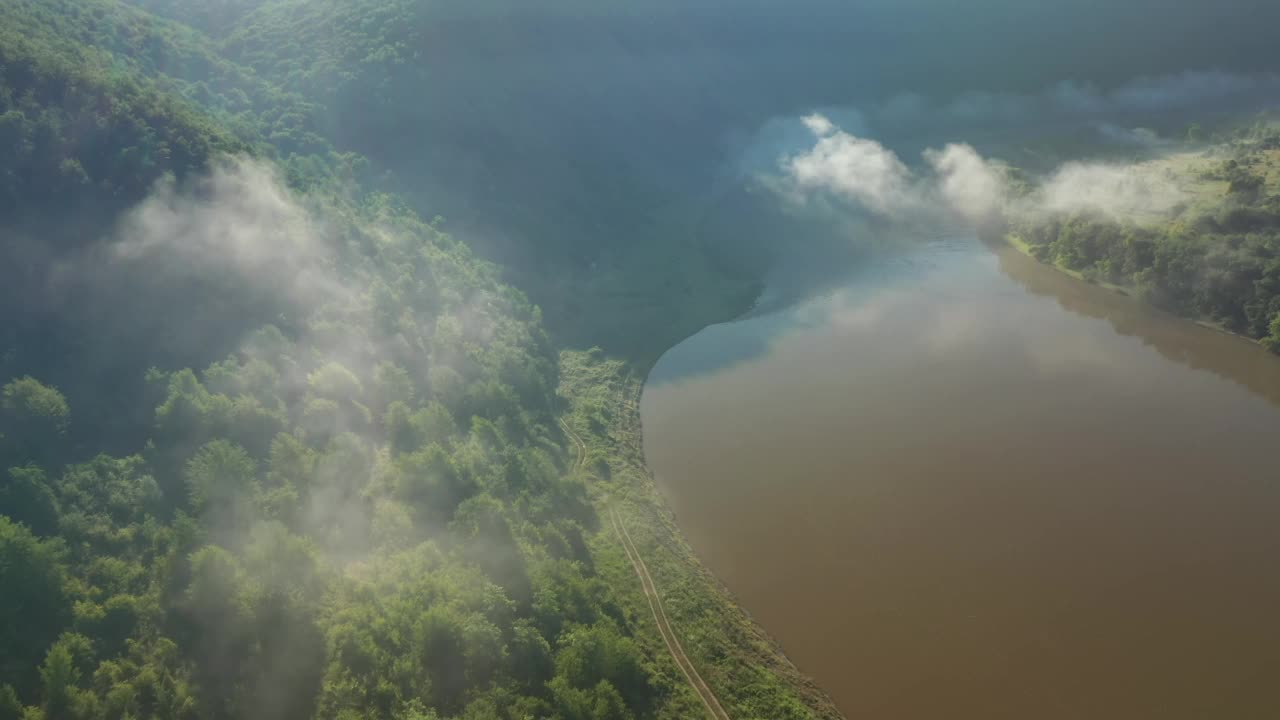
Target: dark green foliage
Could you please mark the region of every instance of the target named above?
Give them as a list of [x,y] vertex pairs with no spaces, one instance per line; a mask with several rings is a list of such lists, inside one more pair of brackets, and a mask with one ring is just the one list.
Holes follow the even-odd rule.
[[26,526],[38,535],[47,536],[57,533],[60,513],[57,500],[47,481],[43,470],[33,465],[10,468],[8,481],[0,486],[0,513]]
[[58,455],[64,442],[70,419],[69,406],[63,395],[55,388],[47,386],[29,376],[10,381],[0,389],[0,462],[6,458],[28,458],[44,463]]
[[0,587],[5,588],[0,594],[0,647],[5,648],[0,661],[0,685],[10,685],[19,690],[24,701],[36,697],[37,667],[49,647],[70,621],[70,599],[66,586],[67,582],[63,551],[55,541],[40,541],[25,527],[0,515]]
[[69,408],[64,397],[55,388],[47,387],[29,376],[13,381],[4,386],[2,393],[2,406],[6,413],[13,414],[15,423],[43,425],[45,430],[64,433],[69,417]]
[[84,673],[84,667],[93,653],[92,645],[87,637],[69,634],[63,636],[50,648],[40,669],[43,702],[41,708],[44,718],[92,719],[97,713],[96,697],[80,688]]
[[21,720],[23,709],[22,705],[16,693],[11,685],[2,685],[0,688],[0,720]]
[[461,546],[461,555],[484,572],[491,580],[504,589],[509,597],[524,607],[528,606],[532,592],[525,559],[500,502],[490,497],[479,496],[464,501],[458,508],[450,527]]
[[606,683],[626,700],[629,707],[636,709],[642,708],[651,694],[648,684],[648,673],[634,644],[606,625],[574,630],[564,641],[555,659],[557,675],[568,687],[596,692],[598,703],[600,683]]
[[160,16],[176,19],[189,25],[203,29],[211,35],[217,36],[226,32],[240,19],[259,5],[263,4],[263,0],[138,0],[136,4]]
[[43,38],[23,34],[20,25],[6,21],[0,31],[0,140],[0,210],[10,217],[27,217],[54,209],[93,213],[117,210],[140,200],[154,182],[167,172],[181,176],[203,168],[213,154],[243,147],[184,102],[177,101],[137,78],[105,72],[106,57],[87,50],[72,55],[54,48]]

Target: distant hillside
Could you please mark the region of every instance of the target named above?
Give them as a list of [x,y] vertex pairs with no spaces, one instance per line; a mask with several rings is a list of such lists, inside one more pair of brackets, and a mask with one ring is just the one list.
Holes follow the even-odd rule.
[[1117,285],[1177,314],[1211,323],[1280,351],[1280,128],[1266,122],[1241,131],[1236,140],[1201,151],[1182,153],[1134,167],[1134,183],[1156,180],[1175,189],[1177,202],[1166,210],[1119,217],[1090,212],[1042,213],[1012,218],[1012,238],[1037,257],[1090,280]]
[[167,94],[150,80],[114,68],[113,56],[88,46],[67,43],[37,24],[15,21],[20,9],[8,5],[0,16],[0,130],[5,141],[0,144],[0,207],[8,218],[50,211],[49,200],[63,213],[69,208],[88,212],[117,210],[141,199],[155,180],[167,172],[181,177],[206,168],[212,154],[242,151],[248,147],[190,103]]

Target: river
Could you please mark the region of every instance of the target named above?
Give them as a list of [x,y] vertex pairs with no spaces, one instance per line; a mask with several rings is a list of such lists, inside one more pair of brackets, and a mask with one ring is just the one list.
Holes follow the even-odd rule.
[[641,403],[647,460],[695,551],[805,672],[815,677],[849,718],[1099,719],[1280,717],[1280,367],[1280,361],[1249,342],[1158,313],[1129,298],[1067,277],[1014,251],[960,238],[924,241],[866,258],[833,288],[784,309],[709,328],[669,351],[652,371]]

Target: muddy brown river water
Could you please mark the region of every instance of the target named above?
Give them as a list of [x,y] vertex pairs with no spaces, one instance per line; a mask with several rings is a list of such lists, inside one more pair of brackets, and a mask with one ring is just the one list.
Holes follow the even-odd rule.
[[1008,249],[957,239],[933,241],[865,262],[834,290],[781,311],[709,328],[667,353],[651,375],[642,403],[647,458],[693,547],[801,669],[815,677],[849,718],[1097,719],[1280,718],[1280,361],[1251,343],[1147,309],[1129,298],[1073,280]]

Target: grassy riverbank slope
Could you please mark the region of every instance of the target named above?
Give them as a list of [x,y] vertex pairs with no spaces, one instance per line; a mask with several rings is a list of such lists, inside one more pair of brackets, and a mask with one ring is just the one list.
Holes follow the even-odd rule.
[[[787,660],[775,643],[740,609],[724,587],[706,570],[685,542],[644,461],[639,406],[643,378],[626,363],[608,359],[598,352],[562,352],[560,393],[570,404],[564,420],[585,439],[586,455],[581,472],[601,516],[611,507],[627,526],[657,586],[670,621],[695,666],[718,697],[731,718],[842,718],[827,696]],[[591,544],[601,562],[600,571],[612,585],[639,589],[640,585],[613,530],[607,524],[596,533]],[[648,630],[639,634],[650,653],[661,655],[666,651],[650,619],[650,610],[639,593],[627,593],[626,614]],[[691,708],[689,718],[701,712]],[[667,673],[676,678],[674,665]]]

